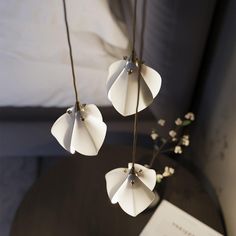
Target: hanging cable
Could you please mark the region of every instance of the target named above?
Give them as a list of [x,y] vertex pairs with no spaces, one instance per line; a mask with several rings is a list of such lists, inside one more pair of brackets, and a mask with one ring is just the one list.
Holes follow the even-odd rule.
[[80,110],[80,105],[78,95],[76,83],[76,78],[75,74],[74,65],[72,49],[70,38],[69,25],[68,27],[67,13],[66,0],[63,0],[64,19],[65,23],[67,36],[69,51],[71,66],[72,75],[73,81],[73,85],[75,94],[76,104],[77,110]]
[[[137,77],[138,83],[138,87],[137,98],[136,109],[134,119],[133,138],[132,157],[132,169],[134,172],[134,166],[136,158],[137,146],[137,141],[138,117],[138,110],[140,95],[140,86],[141,74],[142,60],[143,56],[144,38],[145,27],[146,15],[146,0],[143,0],[142,15],[142,25],[140,41],[140,52],[138,64],[138,79]],[[134,15],[135,20],[132,21],[136,23],[137,0],[136,2],[135,0]],[[133,42],[135,42],[135,32],[134,32],[133,32],[134,40],[133,38]],[[133,26],[133,31],[134,31],[134,28],[136,28],[134,24]]]
[[136,23],[137,7],[137,0],[135,0],[134,3],[133,17],[132,28],[132,32],[133,30],[132,35],[132,61],[134,62],[136,58],[135,57],[135,47],[136,31]]

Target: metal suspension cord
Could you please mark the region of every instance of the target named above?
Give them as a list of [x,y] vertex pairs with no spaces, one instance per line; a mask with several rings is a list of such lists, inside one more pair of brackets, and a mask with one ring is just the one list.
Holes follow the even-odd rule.
[[[138,116],[138,109],[140,97],[140,85],[141,75],[142,59],[143,55],[144,39],[144,34],[146,15],[146,0],[144,0],[143,2],[142,23],[141,35],[140,46],[140,54],[138,64],[138,86],[137,99],[135,115],[134,119],[133,138],[132,158],[132,170],[134,170],[134,166],[136,158],[137,146],[137,134]],[[136,18],[137,2],[136,0],[135,2],[135,10],[134,17]],[[135,27],[136,26],[133,26],[133,30]],[[136,20],[135,18],[134,22],[136,22]],[[134,34],[132,35],[135,35],[135,31]]]
[[63,0],[64,19],[66,28],[67,37],[69,49],[69,51],[71,66],[72,76],[73,80],[73,84],[75,95],[77,109],[80,110],[80,104],[79,102],[77,89],[76,82],[76,78],[75,74],[74,65],[72,49],[71,45],[69,29],[67,17],[67,10],[66,3],[65,1],[67,0]]
[[133,30],[132,35],[132,60],[134,63],[135,59],[135,42],[136,36],[135,38],[136,30],[136,23],[137,7],[137,0],[135,0],[134,3],[133,17],[132,30]]

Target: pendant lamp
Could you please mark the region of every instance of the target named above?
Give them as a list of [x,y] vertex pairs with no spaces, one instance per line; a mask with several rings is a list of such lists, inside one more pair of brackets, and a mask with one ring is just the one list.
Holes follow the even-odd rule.
[[[122,168],[117,168],[108,172],[105,176],[107,193],[110,199],[112,204],[118,203],[123,210],[128,214],[134,217],[136,216],[146,209],[155,199],[154,189],[156,184],[156,174],[155,170],[147,168],[141,165],[136,163],[137,141],[138,112],[150,104],[153,97],[155,95],[159,92],[161,81],[161,79],[158,73],[152,69],[147,67],[142,63],[143,43],[143,36],[141,39],[140,52],[139,60],[134,58],[134,48],[133,51],[133,56],[125,61],[116,62],[112,64],[109,70],[108,89],[109,87],[108,96],[116,109],[123,115],[130,115],[134,113],[133,147],[132,150],[132,163],[128,163],[128,169]],[[134,11],[134,20],[133,28],[135,33],[135,28],[137,5],[137,0],[135,0]],[[144,10],[142,30],[142,37],[144,34],[144,23],[146,7],[146,1],[144,1],[143,12]],[[147,86],[154,86],[151,88]]]
[[[159,92],[161,87],[161,77],[158,72],[144,64],[141,59],[136,57],[135,48],[136,19],[137,5],[135,1],[134,9],[133,26],[133,30],[132,51],[130,56],[126,57],[122,60],[117,61],[110,65],[109,70],[107,82],[107,90],[108,98],[111,102],[115,109],[123,116],[127,116],[135,114],[136,110],[136,101],[135,97],[138,91],[138,77],[140,77],[140,85],[139,92],[140,90],[139,101],[138,112],[148,107],[153,101]],[[141,70],[139,70],[139,64],[142,64]]]
[[97,155],[99,150],[103,143],[106,135],[107,127],[103,120],[102,116],[98,108],[93,104],[81,104],[79,100],[74,67],[72,48],[71,46],[69,29],[67,17],[67,11],[66,4],[65,0],[63,0],[64,17],[66,29],[69,51],[71,68],[75,95],[75,105],[67,110],[65,114],[58,118],[51,128],[51,133],[57,140],[64,149],[73,154],[77,152],[87,156],[92,156]]

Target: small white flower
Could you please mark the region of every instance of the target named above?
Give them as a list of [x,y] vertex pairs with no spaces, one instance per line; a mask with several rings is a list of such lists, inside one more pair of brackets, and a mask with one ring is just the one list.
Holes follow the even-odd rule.
[[190,142],[190,141],[186,139],[182,139],[182,144],[185,146],[189,146]]
[[147,168],[143,166],[138,164],[134,164],[134,168],[132,167],[132,163],[129,163],[128,167],[128,171],[123,171],[127,169],[123,168],[119,168],[112,170],[105,175],[107,192],[110,199],[113,204],[118,203],[123,210],[128,214],[135,217],[136,216],[147,208],[152,202],[155,198],[155,193],[154,195],[153,190],[156,184],[156,174],[155,170]]
[[174,174],[174,169],[170,167],[166,166],[165,169],[164,173],[163,174],[164,177],[168,177]]
[[175,124],[178,126],[182,125],[183,121],[179,118],[178,117],[175,121]]
[[169,173],[168,172],[164,172],[163,175],[163,177],[168,177],[169,175]]
[[173,175],[175,171],[173,168],[166,166],[164,170],[163,174],[157,174],[157,182],[160,183],[161,182],[163,178],[165,178],[169,177]]
[[164,126],[166,121],[163,119],[159,119],[157,123],[161,126]]
[[174,138],[177,134],[176,131],[172,130],[170,130],[169,133],[170,137]]
[[175,137],[173,138],[172,139],[173,142],[177,141],[177,138]]
[[190,112],[186,114],[185,117],[188,121],[189,120],[194,121],[195,118],[194,113]]
[[174,153],[179,154],[183,153],[182,152],[182,147],[178,145],[176,147],[175,145]]
[[189,135],[183,135],[183,139],[189,140]]
[[151,135],[150,135],[152,139],[152,140],[156,140],[158,137],[159,136],[155,130],[152,130]]
[[164,173],[165,172],[169,172],[169,167],[167,166],[166,165]]
[[163,177],[161,174],[157,174],[157,182],[160,183],[162,181]]
[[170,167],[169,166],[169,171],[172,176],[175,172],[174,168]]
[[189,135],[183,135],[182,139],[181,140],[182,145],[187,146],[189,146],[190,142],[189,137]]

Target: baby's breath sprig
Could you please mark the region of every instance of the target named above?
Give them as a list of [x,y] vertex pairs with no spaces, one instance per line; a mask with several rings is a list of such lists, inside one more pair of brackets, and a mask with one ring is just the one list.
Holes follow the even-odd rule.
[[[186,134],[182,136],[179,135],[179,131],[184,127],[188,126],[189,125],[195,120],[195,116],[193,112],[189,112],[185,114],[183,119],[179,118],[176,119],[174,123],[175,123],[175,127],[168,132],[168,134],[167,138],[162,137],[158,134],[157,129],[153,129],[151,132],[150,136],[153,141],[154,146],[153,151],[153,156],[148,166],[151,168],[154,162],[158,155],[164,152],[173,152],[176,154],[182,154],[183,150],[183,148],[189,146],[190,144],[190,136]],[[166,121],[164,119],[160,119],[156,122],[158,126],[165,126]]]
[[161,126],[165,126],[165,122],[167,122],[163,119],[159,119],[157,122],[158,125]]
[[157,182],[159,183],[165,178],[172,176],[175,172],[174,168],[166,166],[163,173],[161,174],[157,174]]

